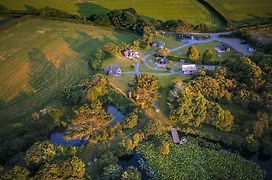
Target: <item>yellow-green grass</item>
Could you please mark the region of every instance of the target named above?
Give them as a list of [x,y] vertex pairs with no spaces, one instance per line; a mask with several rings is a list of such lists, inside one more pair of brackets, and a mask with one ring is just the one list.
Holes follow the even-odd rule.
[[94,1],[80,0],[66,0],[65,2],[62,0],[45,0],[47,1],[39,0],[1,0],[0,4],[4,6],[9,9],[18,10],[28,10],[32,8],[30,7],[41,8],[48,7],[57,9],[73,14],[77,14],[83,16],[89,16],[92,14],[99,14],[107,12],[113,9],[119,9],[132,7],[141,15],[146,17],[164,20],[173,19],[182,19],[195,24],[201,23],[205,23],[209,25],[218,26],[222,26],[222,22],[211,12],[210,12],[202,5],[198,1],[194,0],[166,0],[132,0],[113,0],[115,1],[107,0],[98,0]]
[[[202,57],[202,55],[206,49],[210,48],[212,51],[213,56],[212,57],[211,61],[219,62],[233,57],[239,54],[235,49],[231,48],[231,51],[229,52],[222,53],[222,56],[220,57],[219,58],[218,53],[214,48],[215,46],[218,42],[213,41],[213,42],[202,44],[196,44],[194,45],[197,49],[201,55]],[[178,56],[181,57],[186,60],[187,58],[187,52],[189,47],[186,47],[182,49],[181,50],[170,53],[170,55]],[[183,54],[180,54],[181,53]]]
[[[135,67],[137,63],[138,60],[132,60],[128,59],[121,55],[117,57],[116,56],[112,57],[109,58],[104,61],[102,65],[104,69],[107,69],[109,66],[114,65],[119,65],[122,71],[124,72],[135,71]],[[131,67],[134,66],[133,68]]]
[[240,26],[242,25],[260,23],[268,21],[272,16],[271,9],[272,11],[272,1],[270,0],[207,0],[211,5],[215,7],[218,11],[230,20],[236,25]]
[[124,92],[127,92],[128,88],[128,83],[133,81],[134,77],[136,76],[134,75],[125,74],[121,76],[115,76],[109,77],[109,81],[115,85],[117,87]]
[[165,42],[166,46],[165,44],[166,48],[175,48],[184,44],[183,42],[179,42],[176,40],[176,36],[172,35],[155,35],[153,39],[154,42],[161,41]]
[[118,32],[108,29],[87,25],[79,24],[63,21],[55,21],[36,18],[26,20],[15,25],[4,31],[0,31],[0,121],[2,125],[15,122],[22,121],[25,117],[38,110],[59,96],[64,87],[68,86],[72,86],[76,84],[81,80],[87,78],[89,73],[86,61],[89,57],[93,55],[97,48],[103,47],[106,43],[111,42],[117,43],[122,41],[131,42],[137,37],[132,34],[124,32]]

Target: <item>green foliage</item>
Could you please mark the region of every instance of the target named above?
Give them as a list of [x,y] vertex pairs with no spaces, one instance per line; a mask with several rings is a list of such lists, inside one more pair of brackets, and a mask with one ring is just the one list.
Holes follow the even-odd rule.
[[200,54],[196,48],[195,46],[192,46],[188,49],[187,56],[189,59],[191,61],[195,63],[197,63],[198,62],[200,58]]
[[86,98],[89,103],[94,103],[100,100],[99,99],[99,98],[105,95],[108,91],[108,86],[109,82],[106,76],[105,76],[98,74],[90,81],[88,86],[87,89]]
[[206,50],[205,50],[202,56],[202,63],[205,64],[209,63],[211,61],[213,54],[212,50],[209,48]]
[[89,63],[91,70],[96,71],[94,72],[101,70],[103,60],[107,57],[106,56],[105,52],[101,49],[98,48],[94,56],[95,57],[93,57],[89,59]]
[[142,74],[140,75],[136,75],[134,80],[134,84],[132,88],[128,92],[128,97],[132,98],[141,108],[145,109],[149,109],[153,108],[155,102],[158,98],[158,81],[157,77],[147,74]]
[[175,120],[182,123],[186,125],[197,127],[204,123],[210,124],[223,131],[230,131],[232,127],[234,119],[231,113],[227,110],[223,110],[219,104],[214,102],[211,102],[206,99],[201,92],[196,90],[190,85],[186,87],[181,82],[177,82],[174,88],[170,93],[169,98],[169,102],[173,105],[169,107],[171,108],[170,120]]
[[37,142],[26,152],[25,161],[25,162],[27,166],[38,165],[38,166],[47,162],[51,160],[56,154],[56,152],[54,146],[51,142],[47,141],[43,141],[41,142]]
[[271,126],[272,122],[271,114],[270,116],[268,113],[258,112],[256,115],[255,121],[254,121],[252,126],[253,132],[253,136],[257,138],[261,137],[267,129]]
[[258,66],[248,58],[247,57],[243,57],[237,60],[232,60],[226,63],[226,66],[234,73],[232,74],[239,82],[244,83],[252,90],[256,90],[262,87],[264,83],[263,78],[263,73],[260,67]]
[[109,115],[107,114],[100,101],[99,101],[95,103],[91,103],[90,105],[84,105],[75,110],[75,117],[69,124],[67,129],[69,133],[65,134],[65,138],[69,139],[78,138],[82,138],[82,137],[91,135],[94,136],[100,132],[109,125],[111,119]]
[[85,165],[82,160],[74,156],[74,157],[67,159],[69,160],[60,161],[56,163],[50,164],[48,163],[46,164],[42,167],[34,178],[35,179],[55,179],[59,178],[64,179],[83,179],[83,177],[85,173]]
[[130,113],[125,119],[124,124],[124,128],[128,129],[135,128],[133,127],[137,126],[139,119],[138,115],[134,112]]
[[[202,123],[205,122],[206,116],[206,106],[208,102],[200,92],[194,93],[193,89],[190,86],[180,91],[179,86],[175,86],[177,88],[172,91],[178,91],[170,93],[177,95],[175,98],[170,97],[170,103],[176,100],[177,104],[177,108],[172,108],[171,115],[170,119],[174,120],[175,119],[180,121],[184,124],[192,126],[198,126]],[[181,94],[178,95],[180,92]]]
[[144,130],[144,131],[146,135],[147,136],[151,135],[160,136],[164,131],[163,126],[161,122],[162,121],[158,121],[151,119],[153,120],[149,120]]
[[169,53],[169,49],[167,48],[161,48],[157,49],[157,55],[163,57],[167,56]]
[[13,168],[9,170],[5,170],[4,173],[0,174],[0,179],[7,180],[12,180],[16,179],[21,180],[26,180],[28,176],[30,173],[28,169],[18,166],[14,166]]
[[103,179],[108,180],[116,180],[121,178],[121,171],[122,171],[121,167],[117,164],[111,164],[103,168]]
[[110,151],[107,151],[101,155],[98,159],[97,163],[98,165],[101,169],[107,166],[112,164],[116,164],[118,162],[118,158]]
[[141,180],[141,174],[138,170],[138,169],[132,166],[129,166],[127,170],[123,172],[121,179],[122,180]]
[[160,154],[164,155],[168,155],[170,152],[170,143],[169,142],[164,140],[161,145],[159,149]]
[[181,145],[170,143],[171,151],[169,155],[165,156],[158,152],[156,144],[161,143],[165,140],[170,140],[169,134],[155,139],[150,139],[140,144],[137,148],[147,161],[148,169],[152,169],[154,173],[154,177],[151,179],[169,179],[170,176],[172,180],[173,179],[242,179],[256,179],[260,180],[264,178],[264,173],[258,165],[250,161],[244,159],[236,154],[232,154],[226,151],[219,149],[211,143],[210,144],[201,139],[190,137],[185,138],[189,141],[185,144]]

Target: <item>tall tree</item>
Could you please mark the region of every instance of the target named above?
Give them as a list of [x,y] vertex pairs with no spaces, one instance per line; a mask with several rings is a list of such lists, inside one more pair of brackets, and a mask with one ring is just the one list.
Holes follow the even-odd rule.
[[83,177],[85,173],[85,166],[84,162],[80,159],[78,157],[74,156],[75,157],[69,158],[68,160],[60,161],[56,162],[58,163],[49,164],[45,164],[40,170],[34,178],[35,179],[80,179],[84,179]]
[[157,51],[157,55],[163,57],[167,56],[169,53],[169,49],[167,48],[159,48]]
[[209,48],[205,50],[202,56],[202,63],[207,64],[208,62],[209,64],[212,58],[212,54],[213,56],[212,52],[213,51]]
[[200,56],[200,54],[195,46],[190,46],[192,47],[189,47],[187,54],[187,56],[189,59],[191,61],[196,63],[199,62]]
[[44,141],[40,142],[36,142],[26,153],[25,160],[26,165],[31,166],[31,165],[38,166],[45,163],[49,161],[55,156],[56,152],[53,144],[49,141]]
[[134,84],[132,88],[128,91],[128,96],[136,101],[137,104],[142,108],[146,109],[150,109],[153,107],[154,107],[155,102],[158,98],[158,80],[155,76],[147,74],[142,74],[140,75],[136,75],[134,80]]

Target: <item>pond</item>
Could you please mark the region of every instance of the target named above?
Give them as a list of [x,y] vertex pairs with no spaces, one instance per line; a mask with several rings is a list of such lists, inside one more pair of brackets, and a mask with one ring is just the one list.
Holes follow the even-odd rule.
[[51,141],[52,141],[54,145],[72,146],[77,146],[86,145],[88,142],[89,141],[83,138],[73,139],[68,140],[64,139],[64,134],[66,133],[62,132],[57,132],[52,134],[51,133],[50,140]]
[[112,115],[113,116],[113,120],[111,121],[110,126],[114,126],[115,124],[119,122],[123,122],[124,121],[124,117],[125,117],[122,112],[118,110],[115,106],[109,105],[107,108],[107,113]]
[[120,165],[125,171],[129,166],[133,166],[137,168],[138,168],[138,170],[141,174],[141,179],[144,180],[148,180],[152,178],[147,174],[147,173],[145,169],[143,167],[142,163],[139,163],[145,161],[143,156],[139,153],[136,151],[134,151],[133,154],[127,156],[123,156],[119,158],[118,165]]

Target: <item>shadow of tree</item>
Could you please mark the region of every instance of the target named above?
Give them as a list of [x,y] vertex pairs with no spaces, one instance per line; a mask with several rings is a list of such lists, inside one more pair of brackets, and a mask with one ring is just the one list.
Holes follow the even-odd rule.
[[[113,40],[104,35],[103,34],[100,38],[94,37],[87,33],[86,32],[77,30],[76,32],[79,36],[76,38],[68,36],[64,37],[64,40],[68,43],[70,48],[74,50],[76,52],[80,54],[82,58],[86,58],[93,54],[94,54],[97,49],[102,47],[108,43],[111,42],[113,42]],[[116,35],[118,34],[117,32]]]

